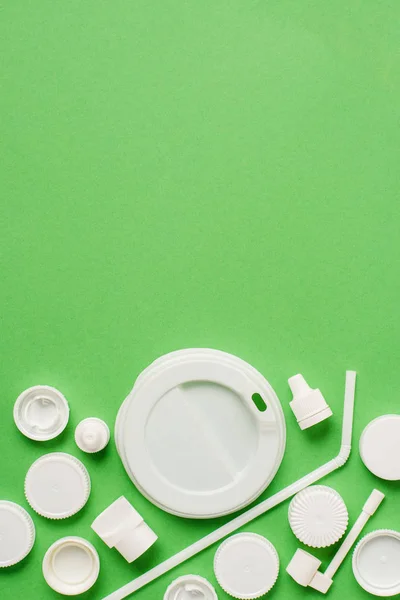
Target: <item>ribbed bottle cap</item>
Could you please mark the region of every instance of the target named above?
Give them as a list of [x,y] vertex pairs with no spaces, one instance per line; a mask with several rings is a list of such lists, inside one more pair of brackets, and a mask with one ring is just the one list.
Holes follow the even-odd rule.
[[0,568],[12,566],[23,560],[29,553],[34,545],[35,537],[35,528],[31,517],[22,507],[13,502],[2,500],[0,502]]
[[67,401],[61,392],[54,388],[49,386],[39,385],[30,388],[21,393],[17,399],[14,406],[14,420],[19,430],[28,438],[38,441],[44,441],[52,439],[59,435],[65,428],[69,419],[69,406]]
[[258,598],[267,593],[274,585],[277,579],[279,571],[279,557],[274,547],[265,537],[252,533],[240,533],[229,538],[221,544],[216,553],[214,561],[214,570],[218,583],[226,593],[240,600],[250,600]]
[[309,546],[316,548],[321,548],[329,546],[337,542],[344,534],[348,525],[348,512],[345,504],[340,494],[330,487],[321,485],[315,485],[304,489],[293,498],[290,504],[288,513],[290,526],[294,534],[300,541]]
[[52,519],[63,519],[73,515],[84,507],[90,495],[90,477],[84,465],[74,456],[64,453],[51,453],[43,456],[33,463],[28,471],[25,481],[25,495],[30,506],[41,516]]

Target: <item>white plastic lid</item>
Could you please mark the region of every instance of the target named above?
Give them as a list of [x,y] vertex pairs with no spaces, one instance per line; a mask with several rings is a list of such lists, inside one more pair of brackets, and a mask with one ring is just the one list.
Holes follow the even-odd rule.
[[49,586],[58,593],[65,595],[76,595],[84,593],[92,587],[96,581],[98,577],[100,569],[100,563],[98,554],[95,548],[89,542],[82,538],[78,537],[66,537],[57,541],[49,548],[44,557],[42,566],[44,578]]
[[28,471],[25,481],[25,495],[30,506],[41,516],[52,519],[63,519],[73,515],[83,508],[90,496],[90,477],[84,465],[74,456],[64,453],[51,453],[43,456],[33,463]]
[[370,422],[364,430],[360,440],[360,452],[361,458],[367,468],[376,476],[386,480],[400,480],[400,415],[383,415]]
[[216,553],[214,561],[214,570],[218,583],[226,593],[240,600],[249,600],[258,598],[264,595],[275,585],[279,572],[279,557],[273,545],[265,537],[252,533],[240,533],[229,538],[221,544]]
[[75,440],[78,447],[83,451],[87,453],[95,453],[104,449],[107,445],[110,439],[110,431],[108,425],[101,419],[94,417],[90,417],[81,421],[78,425],[75,431]]
[[13,502],[0,500],[0,568],[12,566],[23,560],[29,553],[34,545],[35,537],[35,528],[31,517],[22,507]]
[[[206,518],[224,515],[242,508],[254,500],[269,484],[280,465],[285,447],[285,422],[279,401],[271,387],[262,375],[247,363],[234,356],[219,351],[204,349],[193,349],[171,353],[156,361],[139,376],[132,391],[121,407],[117,418],[115,437],[118,450],[129,475],[142,494],[163,510],[188,518]],[[261,396],[260,408],[256,407]]]
[[394,596],[400,594],[400,532],[389,530],[377,530],[364,537],[357,545],[353,555],[352,563],[354,576],[361,587],[371,594],[378,596],[385,597]]
[[329,546],[337,542],[344,534],[347,528],[348,522],[348,512],[345,504],[339,493],[330,487],[321,485],[315,485],[307,488],[298,493],[292,500],[289,507],[289,523],[294,534],[300,541],[309,546],[316,548],[321,548]]
[[92,524],[91,527],[110,548],[116,548],[126,560],[130,563],[134,561],[152,546],[158,538],[151,528],[146,524],[141,516],[133,507],[126,498],[122,496],[114,502],[99,515]]
[[28,438],[38,441],[44,441],[52,439],[59,435],[65,428],[69,419],[69,406],[67,401],[61,392],[54,388],[49,386],[39,385],[30,388],[21,393],[17,399],[14,406],[14,420],[19,430]]
[[185,575],[173,581],[167,589],[164,596],[163,600],[218,600],[216,592],[214,588],[205,578],[195,575]]

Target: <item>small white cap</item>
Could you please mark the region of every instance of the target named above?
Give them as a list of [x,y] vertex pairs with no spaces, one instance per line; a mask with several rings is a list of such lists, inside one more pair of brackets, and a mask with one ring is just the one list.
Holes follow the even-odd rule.
[[252,533],[240,533],[229,538],[221,544],[215,555],[214,564],[214,570],[218,583],[226,593],[240,600],[250,600],[258,598],[269,592],[276,582],[279,572],[279,557],[273,545],[265,537]]
[[125,497],[121,496],[98,516],[92,524],[91,527],[110,548],[116,548],[125,559],[130,563],[134,561],[153,545],[158,538],[151,528],[146,524],[141,516],[128,501]]
[[110,439],[110,430],[106,423],[101,419],[94,417],[90,417],[81,421],[76,428],[75,433],[75,440],[78,447],[83,451],[87,453],[95,453],[104,449],[107,445]]
[[59,435],[65,428],[69,419],[69,405],[63,394],[53,387],[42,385],[38,385],[30,388],[21,393],[17,399],[14,406],[14,420],[19,430],[28,438],[38,441],[44,441],[52,439]]
[[400,532],[389,530],[376,530],[364,537],[357,545],[353,555],[352,565],[355,578],[361,587],[369,593],[377,596],[386,597],[394,596],[400,594]]
[[64,453],[51,453],[43,456],[33,463],[26,476],[25,483],[25,495],[30,506],[41,516],[52,519],[63,519],[73,515],[83,508],[89,498],[91,485],[89,475],[84,465],[74,456]]
[[205,578],[195,575],[185,575],[173,581],[167,589],[164,596],[163,600],[189,600],[199,598],[199,600],[218,600],[216,592],[214,588]]
[[291,408],[301,429],[306,429],[332,416],[332,411],[328,405],[319,389],[312,389],[307,383],[300,373],[288,379],[289,385],[293,394],[293,399],[290,403]]
[[290,525],[294,534],[302,543],[315,548],[321,548],[329,546],[337,542],[344,534],[347,528],[348,522],[348,512],[345,504],[339,493],[330,487],[321,485],[315,485],[304,489],[295,496],[290,503],[288,512]]
[[294,555],[286,569],[287,573],[300,585],[304,587],[308,587],[316,574],[321,564],[321,561],[309,553],[299,548]]
[[100,569],[100,563],[98,554],[95,548],[85,539],[78,537],[66,537],[57,541],[49,548],[44,557],[42,567],[44,577],[47,583],[52,589],[61,594],[70,596],[84,593],[92,587],[96,581],[98,577]]
[[376,476],[389,481],[400,480],[400,415],[384,415],[375,419],[367,425],[362,434],[360,441],[360,452],[361,458],[366,467]]
[[23,560],[29,553],[34,545],[35,537],[35,528],[31,517],[22,507],[15,503],[1,500],[0,503],[0,568],[12,566]]

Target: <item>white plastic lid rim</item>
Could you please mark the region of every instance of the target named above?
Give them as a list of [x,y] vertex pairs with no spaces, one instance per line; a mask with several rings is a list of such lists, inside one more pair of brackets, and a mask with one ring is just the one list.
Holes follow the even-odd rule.
[[22,561],[31,551],[35,541],[35,527],[32,519],[25,509],[13,502],[2,500],[0,502],[0,568],[10,567]]
[[81,594],[90,589],[95,583],[98,577],[100,569],[100,563],[98,554],[95,548],[85,539],[78,537],[66,537],[57,541],[49,548],[44,557],[42,566],[44,578],[49,586],[58,593],[71,596]]
[[109,548],[116,548],[125,559],[130,563],[134,561],[146,551],[157,541],[158,537],[150,527],[145,523],[143,518],[133,507],[124,496],[121,496],[100,514],[91,525],[92,528],[103,541],[107,544]]
[[400,532],[389,530],[376,530],[364,537],[357,545],[353,555],[352,565],[355,578],[359,584],[363,589],[371,594],[382,597],[388,597],[400,594]]
[[216,592],[214,588],[209,581],[202,577],[195,575],[185,575],[173,581],[165,592],[163,600],[218,600]]
[[101,419],[94,417],[90,417],[81,421],[76,428],[75,433],[75,440],[78,447],[83,451],[87,453],[97,453],[104,449],[107,445],[110,439],[110,431],[108,425]]
[[51,519],[62,519],[70,517],[80,511],[84,506],[89,498],[91,486],[88,472],[83,464],[74,456],[64,453],[51,453],[42,456],[32,464],[26,476],[25,483],[25,495],[29,504],[39,515]]
[[393,481],[400,480],[400,415],[384,415],[375,419],[368,424],[361,435],[360,442],[360,452],[361,458],[366,467],[376,476],[383,479]]
[[335,543],[343,537],[348,525],[348,512],[345,504],[339,493],[335,490],[327,486],[319,485],[313,485],[299,492],[291,501],[288,512],[290,526],[295,536],[303,543],[311,547],[318,548],[327,547]]
[[214,569],[218,583],[226,593],[240,600],[251,600],[259,598],[271,590],[277,580],[279,572],[279,558],[274,546],[265,537],[252,533],[240,533],[230,537],[222,543],[215,554]]
[[33,440],[40,441],[45,441],[50,440],[60,435],[67,425],[69,418],[69,405],[64,395],[52,386],[39,385],[30,388],[21,393],[17,399],[14,406],[14,421],[19,430],[27,437]]
[[[139,376],[131,393],[124,402],[118,414],[115,432],[117,448],[129,476],[144,496],[163,510],[186,518],[209,518],[228,514],[244,507],[256,499],[269,484],[280,465],[285,447],[285,423],[280,403],[271,387],[262,375],[247,363],[236,357],[219,351],[206,349],[192,349],[174,352],[157,360]],[[260,395],[266,410],[259,410],[253,398]]]

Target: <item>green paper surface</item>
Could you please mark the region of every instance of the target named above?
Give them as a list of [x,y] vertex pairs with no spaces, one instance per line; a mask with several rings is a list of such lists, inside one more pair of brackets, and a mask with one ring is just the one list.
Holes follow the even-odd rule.
[[[142,369],[161,354],[184,347],[213,347],[236,354],[258,368],[272,384],[282,403],[287,423],[287,449],[282,466],[263,499],[336,455],[339,444],[345,368],[359,371],[353,453],[347,466],[323,480],[343,495],[353,522],[374,486],[388,495],[364,532],[379,528],[400,529],[399,484],[376,480],[361,464],[357,440],[368,421],[382,414],[399,412],[400,316],[399,308],[400,4],[394,1],[349,2],[205,0],[104,1],[10,0],[0,8],[0,192],[1,330],[0,497],[26,505],[23,489],[24,476],[32,461],[48,451],[66,451],[82,459],[92,475],[92,496],[82,513],[58,523],[34,515],[38,538],[30,556],[17,567],[0,570],[0,600],[49,599],[59,597],[44,583],[40,563],[49,544],[66,535],[81,535],[95,544],[103,564],[98,582],[84,598],[98,600],[209,532],[226,520],[194,522],[164,514],[144,499],[127,478],[112,441],[103,456],[86,456],[74,446],[73,429],[84,417],[99,416],[112,426],[118,409]],[[123,493],[160,536],[156,545],[132,566],[104,545],[89,527],[96,515]],[[41,444],[25,439],[13,425],[12,406],[22,389],[41,383],[59,387],[72,406],[68,430],[56,440]],[[270,599],[317,597],[292,581],[284,570],[299,544],[288,526],[286,502],[244,529],[265,535],[278,549],[282,571]],[[335,416],[311,431],[300,431],[290,410],[287,377],[301,371],[312,386],[321,388]],[[200,574],[215,583],[213,567],[214,546],[136,594],[137,600],[161,599],[170,580],[186,573]],[[336,576],[329,598],[369,598],[353,578],[349,556]],[[326,565],[336,548],[315,552]],[[229,598],[217,587],[220,600]]]

